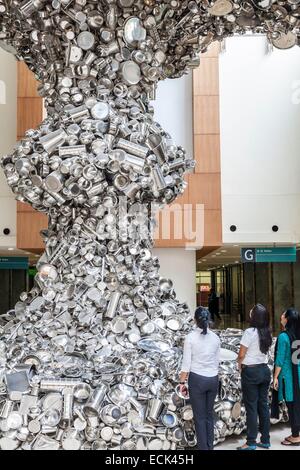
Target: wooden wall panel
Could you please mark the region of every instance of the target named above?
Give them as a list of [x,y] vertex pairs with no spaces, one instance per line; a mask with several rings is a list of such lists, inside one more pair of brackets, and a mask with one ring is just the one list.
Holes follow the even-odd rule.
[[182,247],[198,249],[203,246],[205,235],[204,212],[202,206],[197,210],[190,205],[189,207],[185,207],[185,210],[178,210],[167,207],[160,212],[157,219],[159,223],[157,231],[155,234],[155,247],[160,248],[170,248],[170,239],[173,247],[183,248]]
[[205,210],[204,220],[205,226],[205,233],[204,246],[208,247],[212,247],[211,252],[218,248],[222,245],[222,215],[221,210]]
[[17,202],[17,212],[35,212],[29,204],[18,201]]
[[204,204],[206,209],[221,210],[221,196],[220,173],[208,173],[204,174],[196,174],[191,178],[189,186],[189,203],[193,204],[194,207],[197,204]]
[[[173,211],[168,207],[159,213],[159,229],[156,234],[155,243],[155,248],[170,248],[170,239],[173,247],[182,248],[182,247],[198,249],[197,256],[203,250],[205,250],[205,255],[220,247],[222,236],[222,227],[221,210],[205,209],[204,211],[201,209],[185,209],[185,214],[181,211]],[[161,222],[164,215],[166,223],[170,217],[170,228],[168,231],[168,225]],[[184,219],[190,221],[184,225]]]
[[[18,99],[17,136],[18,140],[22,139],[26,131],[31,128],[35,128],[42,122],[43,104],[42,100],[37,93],[37,82],[32,73],[23,62],[18,62]],[[44,245],[40,236],[40,230],[46,228],[48,224],[47,216],[33,210],[29,204],[25,204],[18,201],[17,206],[17,248],[36,253],[43,251]]]
[[208,58],[202,59],[201,66],[200,64],[201,73],[195,73],[194,78],[193,85],[194,95],[199,96],[218,96],[219,92],[219,75],[218,70],[219,66],[219,62],[217,58]]
[[196,162],[195,173],[215,173],[220,172],[220,138],[219,134],[196,134],[194,137],[194,148],[195,158]]
[[40,231],[48,226],[48,220],[46,215],[39,213],[35,211],[29,212],[18,212],[17,221],[17,248],[32,252],[41,251],[44,249],[44,244],[42,240],[40,235]]
[[212,96],[194,95],[194,134],[220,134],[219,104],[219,96]]
[[[203,232],[203,250],[199,254],[205,250],[206,254],[220,247],[222,243],[221,191],[220,146],[219,101],[219,55],[220,47],[218,43],[211,45],[206,54],[201,55],[200,67],[194,71],[193,82],[194,126],[194,157],[196,161],[195,172],[187,176],[188,186],[184,194],[162,212],[164,215],[168,214],[171,220],[170,239],[162,238],[162,231],[158,232],[161,236],[156,239],[155,247],[185,247],[188,242],[184,232],[185,228],[180,239],[177,238],[175,223],[178,219],[180,210],[182,213],[182,217],[192,221],[192,225],[196,223],[197,205],[204,205],[204,227],[200,228]],[[191,207],[183,207],[184,203]],[[184,216],[184,209],[187,214]]]
[[219,57],[220,49],[220,43],[218,42],[213,42],[208,48],[207,52],[201,55],[201,58],[202,60],[206,58],[217,58]]
[[195,173],[190,180],[189,195],[189,201],[193,204],[204,204],[204,222],[205,226],[204,235],[204,247],[197,253],[197,257],[206,255],[222,245],[222,224],[221,201],[221,176],[220,153],[220,127],[219,104],[219,55],[220,47],[218,43],[211,46],[206,54],[201,56],[200,67],[193,73],[194,109],[194,157],[196,161]]
[[17,135],[20,137],[24,136],[26,130],[33,128],[33,129],[37,127],[42,121],[42,101],[40,98],[28,97],[30,98],[19,97],[18,100],[18,110],[17,131]]
[[36,80],[34,74],[30,71],[25,63],[19,60],[18,65],[18,97],[28,98],[33,97],[41,99],[37,91],[38,82]]

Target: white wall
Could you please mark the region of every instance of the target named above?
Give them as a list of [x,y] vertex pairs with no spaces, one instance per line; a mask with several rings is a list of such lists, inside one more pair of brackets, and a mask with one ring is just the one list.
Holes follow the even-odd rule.
[[155,118],[172,137],[176,145],[180,145],[185,148],[188,157],[193,158],[193,118],[192,73],[190,73],[178,79],[170,79],[160,82],[158,86],[156,101],[152,103],[155,110]]
[[179,302],[186,302],[191,310],[194,311],[196,304],[196,272],[195,251],[176,248],[157,248],[153,250],[153,254],[159,258],[161,267],[160,272],[161,276],[172,280]]
[[[299,100],[300,78],[300,47],[284,51],[275,50],[270,54],[266,54],[266,40],[262,37],[238,37],[226,40],[226,52],[220,55],[220,93],[222,196],[223,242],[277,242],[291,243],[300,241],[300,104],[293,103],[293,93]],[[278,225],[280,230],[276,235],[271,229],[272,225]],[[229,227],[233,224],[239,228],[235,233],[230,232]],[[297,86],[296,95],[293,87]]]
[[[12,56],[0,49],[0,94],[0,157],[5,154],[11,152],[16,141],[17,127],[17,74],[16,61]],[[0,247],[16,246],[16,203],[13,195],[6,182],[2,169],[0,169]],[[10,228],[11,232],[9,236],[3,236],[3,230],[5,227]]]

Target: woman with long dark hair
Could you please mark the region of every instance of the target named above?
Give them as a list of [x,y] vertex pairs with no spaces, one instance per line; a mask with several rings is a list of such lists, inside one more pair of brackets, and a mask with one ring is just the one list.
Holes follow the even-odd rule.
[[[238,364],[241,371],[241,376],[243,400],[246,409],[247,429],[247,442],[237,450],[254,450],[258,447],[267,449],[270,448],[270,419],[268,393],[271,380],[271,373],[268,366],[268,353],[272,343],[272,337],[269,325],[269,315],[267,310],[262,304],[256,304],[250,312],[250,328],[246,329],[242,337],[238,359]],[[261,433],[261,441],[257,444],[258,426],[258,418],[259,420],[259,429]]]
[[219,381],[218,376],[220,352],[220,340],[218,336],[209,329],[210,317],[209,310],[203,307],[198,307],[195,312],[195,321],[197,328],[187,335],[184,346],[184,351],[180,377],[180,385],[181,393],[185,394],[187,390],[186,385],[188,379],[188,383],[190,399],[193,411],[195,425],[197,438],[197,446],[199,450],[213,450],[214,434],[214,425],[213,412],[215,399],[217,394]]
[[278,391],[278,401],[285,401],[288,408],[291,427],[291,435],[285,438],[281,445],[288,446],[300,446],[300,356],[299,352],[300,330],[300,316],[297,310],[290,308],[281,315],[281,323],[284,329],[278,338],[275,350],[275,365],[273,385],[274,389]]

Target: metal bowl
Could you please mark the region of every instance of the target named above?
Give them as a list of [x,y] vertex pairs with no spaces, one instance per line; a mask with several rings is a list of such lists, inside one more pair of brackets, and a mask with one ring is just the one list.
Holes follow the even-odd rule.
[[137,344],[139,348],[143,349],[144,351],[153,352],[163,353],[171,348],[171,346],[168,342],[162,341],[158,339],[153,338],[153,339],[148,338],[146,339],[147,338],[140,340]]
[[121,366],[113,363],[106,362],[106,363],[95,365],[95,369],[100,375],[113,374],[118,372],[121,368]]
[[[189,398],[189,392],[186,394],[188,395],[183,395],[180,390],[180,385],[178,384],[175,389],[175,392],[178,397],[184,400],[189,400],[190,396]],[[187,390],[188,391],[188,387]]]
[[135,397],[137,396],[137,392],[135,391],[133,387],[123,384],[117,384],[110,389],[110,391],[107,396],[108,396],[109,400],[116,405],[120,405],[125,403],[127,402],[129,398]]
[[86,401],[87,401],[90,396],[91,392],[91,388],[88,384],[84,383],[82,383],[75,386],[73,391],[74,397],[75,398],[77,402],[82,403]]
[[236,361],[238,356],[235,352],[228,349],[222,348],[221,349],[220,356],[220,360],[221,362],[232,361]]

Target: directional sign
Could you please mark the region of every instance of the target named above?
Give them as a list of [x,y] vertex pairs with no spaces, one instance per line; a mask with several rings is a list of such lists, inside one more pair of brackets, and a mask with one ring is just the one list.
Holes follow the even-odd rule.
[[28,258],[26,257],[0,257],[0,269],[5,270],[10,270],[18,269],[27,270],[28,268]]
[[297,261],[297,257],[296,246],[291,247],[268,247],[246,248],[241,248],[241,258],[244,263],[294,263]]

